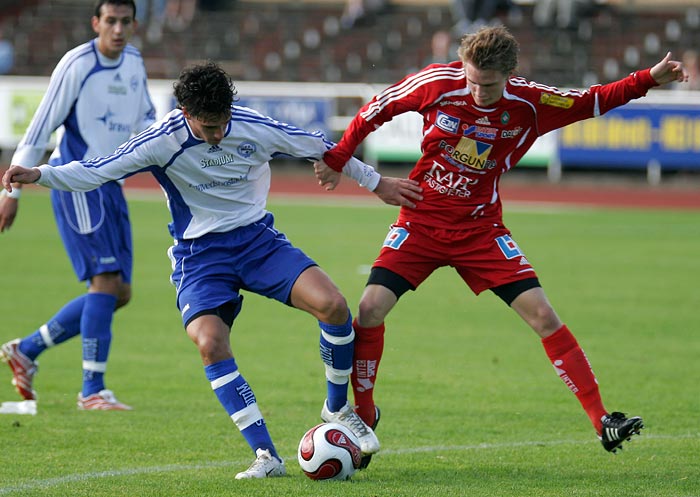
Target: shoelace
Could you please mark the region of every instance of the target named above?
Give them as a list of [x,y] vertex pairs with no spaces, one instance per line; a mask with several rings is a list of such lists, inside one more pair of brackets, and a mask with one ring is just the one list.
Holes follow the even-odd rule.
[[354,411],[350,410],[350,412],[342,413],[340,418],[346,420],[351,425],[353,433],[359,433],[361,437],[369,434],[367,427],[360,417]]
[[623,413],[619,412],[612,412],[608,417],[608,423],[613,427],[617,428],[623,426],[627,419]]
[[259,470],[264,470],[266,463],[271,460],[271,457],[266,454],[262,454],[256,458],[256,460],[252,463],[247,472],[251,472]]
[[13,362],[28,374],[32,374],[36,372],[37,368],[36,362],[30,359],[22,354],[18,347],[13,348],[7,348],[10,350],[3,350],[4,354],[4,358],[6,358],[6,362],[11,363]]
[[107,402],[111,404],[116,404],[117,400],[115,396],[111,390],[103,390],[100,396]]

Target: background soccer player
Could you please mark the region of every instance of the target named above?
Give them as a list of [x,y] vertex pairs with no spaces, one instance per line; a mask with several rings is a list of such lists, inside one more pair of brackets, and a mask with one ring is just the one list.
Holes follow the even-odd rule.
[[[78,397],[78,408],[85,410],[128,410],[132,408],[119,402],[111,391],[106,389],[104,378],[112,336],[111,325],[114,311],[128,303],[131,297],[132,255],[131,229],[128,211],[120,183],[112,181],[91,192],[51,191],[51,199],[58,228],[78,279],[87,282],[87,293],[69,302],[35,332],[22,339],[16,339],[2,345],[0,356],[12,369],[15,388],[25,400],[37,399],[32,383],[37,367],[36,359],[45,350],[80,334],[83,342],[83,385]],[[36,165],[42,160],[52,132],[62,126],[64,133],[48,162],[53,165],[111,153],[116,147],[155,121],[155,111],[147,87],[144,63],[138,50],[128,43],[136,28],[134,1],[129,0],[102,0],[97,2],[91,22],[96,38],[67,52],[54,70],[46,93],[12,159],[12,164]],[[8,195],[5,191],[0,199],[0,231],[9,230],[17,213],[20,188]]]
[[[141,171],[150,171],[165,190],[172,218],[169,228],[175,240],[169,252],[173,269],[171,280],[177,288],[177,302],[186,331],[198,348],[211,387],[257,457],[248,470],[236,474],[237,480],[285,475],[285,466],[275,449],[251,387],[239,371],[230,346],[230,329],[244,302],[240,291],[254,292],[312,314],[320,327],[320,353],[326,369],[327,396],[320,415],[325,421],[341,423],[358,436],[363,453],[371,454],[379,450],[379,441],[346,401],[354,344],[352,320],[345,298],[324,271],[275,229],[273,215],[265,209],[270,186],[270,160],[279,155],[318,160],[331,145],[321,133],[310,133],[267,117],[247,108],[232,105],[235,93],[230,77],[213,62],[184,70],[174,88],[179,108],[117,149],[113,155],[56,167],[45,165],[38,168],[10,167],[2,181],[7,189],[13,181],[23,183],[36,181],[53,188],[80,191]],[[412,207],[411,198],[420,198],[414,181],[380,176],[372,167],[352,158],[344,171],[387,203]],[[271,364],[271,375],[279,373]]]
[[641,417],[628,418],[618,412],[610,413],[603,407],[596,378],[581,347],[551,306],[534,270],[503,223],[499,184],[500,176],[515,166],[539,136],[568,124],[599,115],[646,94],[650,87],[687,79],[681,64],[667,56],[652,68],[639,71],[619,81],[581,91],[563,91],[513,76],[518,62],[518,43],[505,27],[488,27],[463,37],[458,53],[460,60],[446,64],[433,64],[391,86],[361,108],[336,146],[324,154],[324,160],[314,165],[320,183],[333,190],[344,164],[367,135],[400,113],[414,111],[423,115],[422,155],[408,176],[421,184],[423,197],[414,209],[401,209],[397,222],[392,226],[375,261],[355,319],[356,343],[352,380],[357,411],[368,425],[375,427],[379,414],[372,396],[383,348],[386,317],[406,290],[415,290],[436,268],[452,265],[475,294],[491,290],[516,312],[538,335],[556,371],[583,406],[606,450],[613,451],[644,426]]

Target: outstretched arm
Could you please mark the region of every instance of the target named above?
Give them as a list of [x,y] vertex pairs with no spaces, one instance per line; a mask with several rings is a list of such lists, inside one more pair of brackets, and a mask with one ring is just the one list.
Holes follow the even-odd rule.
[[683,67],[680,61],[671,60],[671,54],[670,50],[661,61],[651,68],[650,73],[654,80],[660,85],[662,85],[676,81],[677,82],[685,82],[688,80],[688,76]]
[[[385,177],[381,177],[377,186],[373,191],[382,201],[390,205],[394,205],[411,208],[416,208],[414,201],[422,200],[422,189],[416,181],[403,178]],[[314,171],[320,185],[328,191],[334,190],[340,181],[342,174],[329,167],[322,159],[314,163]]]

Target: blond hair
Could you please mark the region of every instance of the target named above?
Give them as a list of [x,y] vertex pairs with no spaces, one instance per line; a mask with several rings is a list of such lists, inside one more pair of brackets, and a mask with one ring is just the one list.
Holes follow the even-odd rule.
[[518,64],[519,43],[504,25],[497,27],[483,27],[475,33],[467,34],[462,39],[458,51],[458,55],[464,64],[470,63],[481,70],[496,70],[508,75],[514,72]]

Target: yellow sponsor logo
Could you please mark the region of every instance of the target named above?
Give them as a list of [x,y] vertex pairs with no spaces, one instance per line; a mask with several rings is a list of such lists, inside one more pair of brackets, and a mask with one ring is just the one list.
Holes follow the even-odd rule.
[[574,99],[570,97],[562,97],[564,96],[542,93],[540,99],[540,104],[556,107],[567,109],[573,107]]
[[455,150],[453,157],[463,164],[471,168],[482,170],[490,166],[492,161],[488,161],[488,158],[492,149],[492,145],[473,140],[466,138],[461,138]]
[[464,166],[476,170],[493,169],[496,165],[496,161],[488,159],[492,148],[491,144],[480,142],[463,137],[459,141],[456,147],[449,144],[443,140],[440,144],[440,148],[446,152],[446,156],[451,163],[459,167]]

